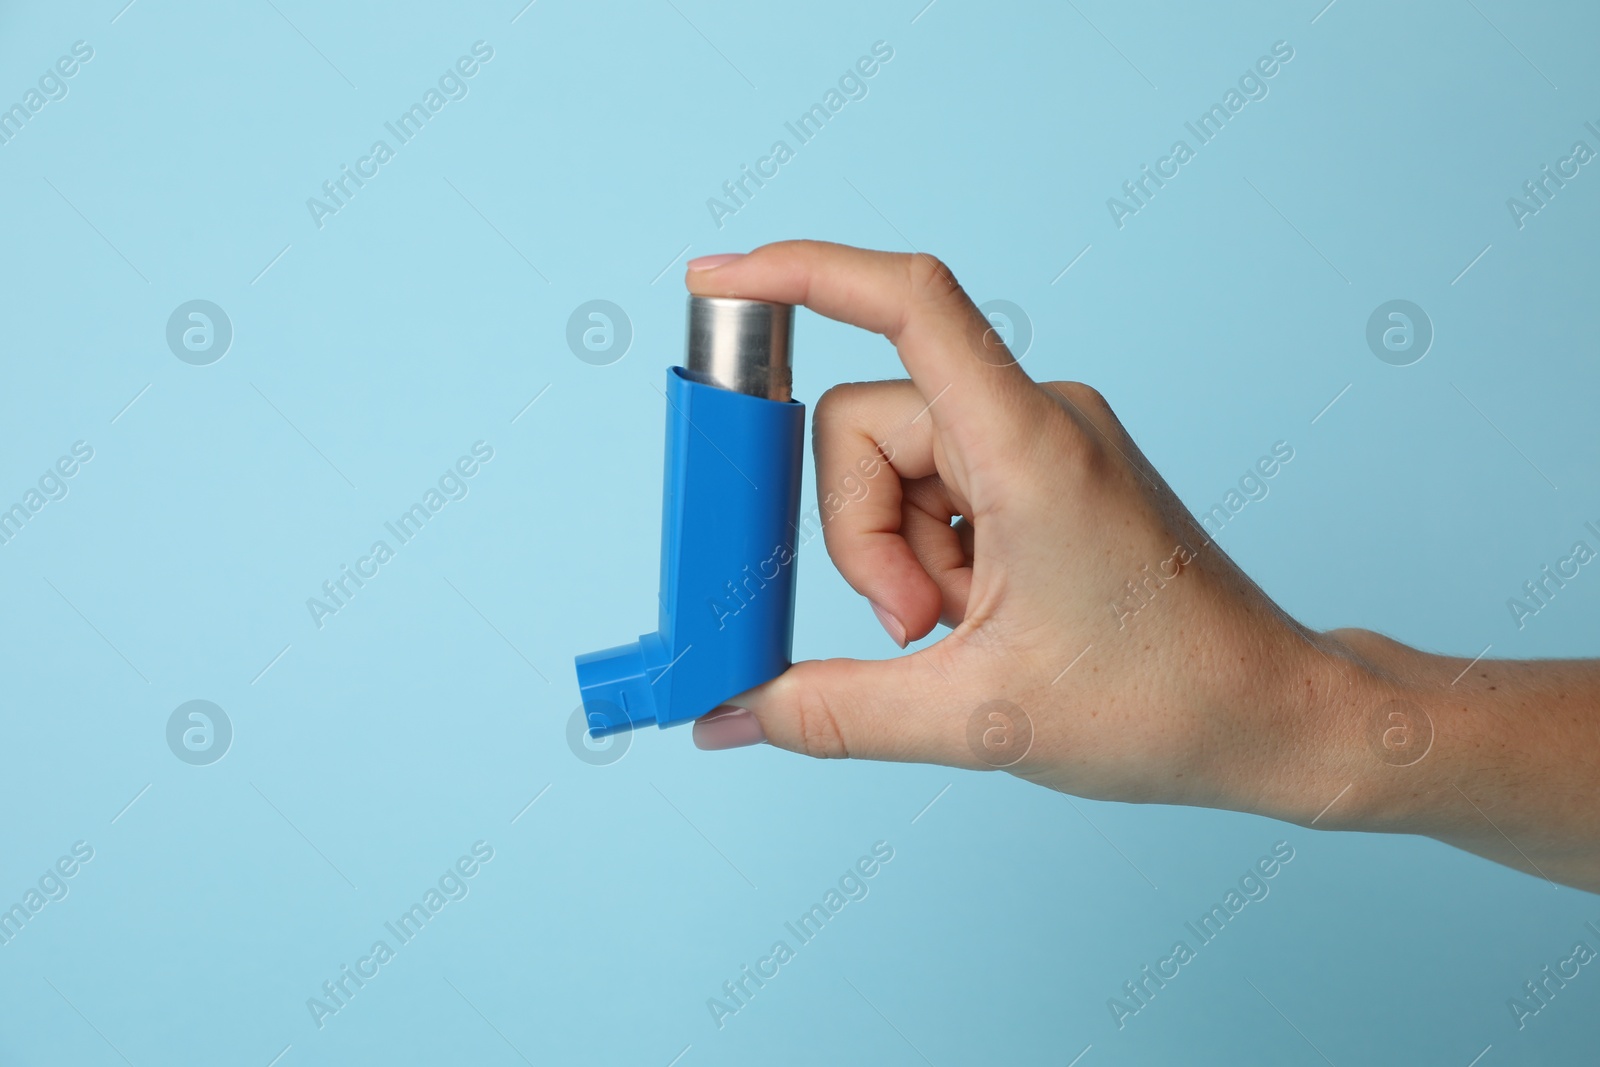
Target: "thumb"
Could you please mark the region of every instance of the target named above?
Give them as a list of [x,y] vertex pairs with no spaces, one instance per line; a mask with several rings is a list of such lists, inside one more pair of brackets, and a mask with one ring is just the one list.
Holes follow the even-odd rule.
[[965,751],[962,706],[952,687],[938,679],[930,664],[914,662],[921,653],[879,661],[836,659],[801,662],[769,682],[733,698],[694,724],[694,743],[702,749],[732,748],[766,741],[780,748],[819,758],[853,758],[966,765],[973,761]]

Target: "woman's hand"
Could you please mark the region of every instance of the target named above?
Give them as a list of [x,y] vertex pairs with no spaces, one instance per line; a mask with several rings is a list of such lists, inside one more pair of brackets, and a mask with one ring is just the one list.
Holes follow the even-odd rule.
[[1316,744],[1315,732],[1301,728],[1315,685],[1309,663],[1320,658],[1305,632],[1273,605],[1210,540],[1139,451],[1098,393],[1081,383],[1033,383],[941,262],[928,256],[882,253],[814,242],[783,242],[737,258],[691,262],[687,280],[692,293],[790,302],[884,335],[894,344],[912,379],[836,386],[815,406],[814,439],[818,496],[847,502],[824,521],[825,543],[836,566],[902,647],[944,622],[952,632],[919,653],[887,661],[807,661],[736,701],[746,714],[721,709],[695,725],[702,748],[760,740],[810,755],[922,761],[977,768],[1001,766],[1053,788],[1097,798],[1245,806],[1283,784]]
[[1057,790],[1099,799],[1193,804],[1249,811],[1320,827],[1424,833],[1550,880],[1600,890],[1600,664],[1590,661],[1520,663],[1432,656],[1362,630],[1314,634],[1287,616],[1213,542],[1147,461],[1098,393],[1083,384],[1030,380],[942,263],[928,256],[891,254],[813,242],[781,242],[741,255],[691,261],[686,281],[692,293],[803,304],[826,316],[882,334],[895,345],[911,380],[842,385],[826,392],[813,414],[817,481],[830,557],[902,648],[944,621],[952,632],[918,653],[884,661],[806,661],[696,722],[694,737],[702,749],[761,742],[816,756],[918,761],[980,769],[1000,767]]

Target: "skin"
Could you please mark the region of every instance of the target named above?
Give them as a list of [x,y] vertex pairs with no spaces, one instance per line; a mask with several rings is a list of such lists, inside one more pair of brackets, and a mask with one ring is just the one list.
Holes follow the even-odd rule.
[[692,293],[787,302],[882,335],[894,344],[911,380],[836,385],[814,408],[818,497],[865,482],[823,527],[829,556],[902,648],[944,623],[951,630],[936,643],[899,659],[806,661],[695,723],[695,742],[705,749],[763,742],[815,757],[913,761],[1009,772],[1061,792],[1103,800],[1195,805],[1251,812],[1319,829],[1423,834],[1553,882],[1600,892],[1600,661],[1478,661],[1428,654],[1364,630],[1310,631],[1277,607],[1210,538],[1142,454],[1100,394],[1078,382],[1035,383],[1012,358],[944,264],[925,254],[902,255],[801,240],[690,262],[686,283]]

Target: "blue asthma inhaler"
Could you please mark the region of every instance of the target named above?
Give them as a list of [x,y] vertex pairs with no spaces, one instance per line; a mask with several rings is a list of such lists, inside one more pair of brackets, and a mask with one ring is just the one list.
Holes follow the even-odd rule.
[[666,377],[666,434],[658,630],[627,644],[577,656],[576,670],[590,736],[596,738],[652,723],[662,727],[698,718],[739,693],[772,679],[791,665],[799,496],[803,459],[805,406],[790,399],[793,306],[760,301],[690,296],[688,303],[686,366],[669,368]]

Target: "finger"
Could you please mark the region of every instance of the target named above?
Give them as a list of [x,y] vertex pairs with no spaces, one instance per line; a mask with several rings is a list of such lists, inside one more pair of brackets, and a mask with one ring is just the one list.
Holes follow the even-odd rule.
[[928,684],[931,669],[914,655],[881,661],[839,659],[798,663],[776,679],[739,696],[695,724],[694,739],[698,748],[726,748],[765,740],[780,748],[820,758],[849,758],[940,763],[955,766],[981,767],[965,744],[963,698],[950,686]]
[[[940,478],[923,478],[902,486],[903,499],[901,533],[922,569],[939,589],[941,598],[938,621],[954,629],[964,619],[972,578],[972,559],[951,519],[958,513]],[[932,629],[932,625],[910,636],[919,639]]]
[[831,388],[818,403],[812,424],[818,501],[828,553],[847,582],[871,602],[885,628],[900,647],[930,631],[941,616],[942,593],[902,534],[902,480],[927,477],[935,471],[933,435],[929,420],[916,418],[924,403],[914,384],[905,381],[861,383]]
[[1026,421],[1017,416],[1041,403],[1039,394],[1023,371],[996,340],[989,322],[979,313],[946,266],[931,256],[870,251],[826,242],[788,241],[767,245],[731,260],[712,256],[698,269],[691,260],[685,283],[697,295],[738,297],[804,305],[823,315],[882,334],[892,342],[941,432],[953,433],[963,449],[988,450],[1006,442],[995,439]]

